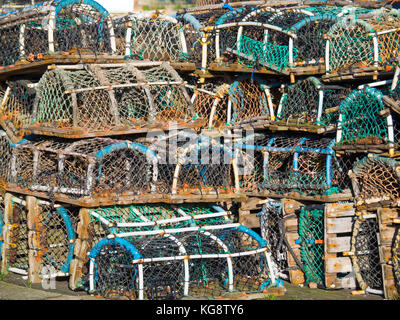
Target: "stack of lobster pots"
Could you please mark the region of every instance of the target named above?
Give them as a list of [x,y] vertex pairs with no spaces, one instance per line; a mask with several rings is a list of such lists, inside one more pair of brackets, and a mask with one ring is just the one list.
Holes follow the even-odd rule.
[[327,289],[351,289],[352,294],[377,294],[389,299],[398,298],[400,275],[400,240],[399,229],[400,169],[397,127],[400,119],[399,73],[400,11],[381,4],[344,1],[266,1],[205,3],[168,15],[162,12],[138,12],[116,18],[94,0],[62,0],[46,2],[0,15],[0,85],[1,273],[17,273],[32,283],[67,279],[71,290],[81,290],[110,299],[168,299],[229,298],[236,293],[282,293],[284,281]]

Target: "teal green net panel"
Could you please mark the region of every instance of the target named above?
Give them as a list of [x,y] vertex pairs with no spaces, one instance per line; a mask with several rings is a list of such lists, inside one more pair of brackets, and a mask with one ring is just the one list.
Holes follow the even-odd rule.
[[[277,114],[277,120],[282,120],[297,119],[298,126],[302,123],[313,123],[311,124],[326,126],[336,124],[338,119],[338,112],[331,112],[332,109],[339,105],[343,99],[347,96],[350,90],[345,87],[328,87],[323,85],[320,80],[314,77],[309,77],[289,86],[286,93],[282,97]],[[320,104],[320,90],[323,98]],[[318,119],[319,107],[320,109],[320,114]]]
[[372,27],[362,20],[355,20],[351,18],[346,18],[332,26],[332,27],[328,33],[330,43],[329,50],[329,72],[334,72],[341,70],[349,69],[350,67],[365,64],[369,65],[373,63],[374,59],[373,37],[367,34],[373,31]]
[[323,260],[324,252],[324,246],[323,242],[324,236],[324,210],[316,208],[302,207],[299,216],[299,235],[300,237],[298,241],[301,245],[300,249],[301,259],[304,266],[305,276],[307,282],[312,282],[323,285],[324,283],[324,264]]
[[383,95],[379,90],[370,87],[366,87],[363,89],[358,89],[351,92],[347,98],[343,100],[339,107],[339,119],[338,138],[337,140],[338,144],[353,144],[362,142],[366,138],[365,142],[370,139],[374,139],[373,144],[381,144],[384,142],[389,140],[390,127],[388,125],[388,119],[380,115],[380,111],[386,108],[382,99]]
[[[289,62],[289,47],[284,45],[278,45],[270,43],[264,43],[260,41],[257,41],[243,35],[242,35],[236,45],[238,52],[241,56],[250,61],[246,64],[253,65],[257,63],[268,68],[276,71],[280,71],[284,69],[288,66]],[[297,58],[297,50],[295,47],[293,50],[293,58]]]

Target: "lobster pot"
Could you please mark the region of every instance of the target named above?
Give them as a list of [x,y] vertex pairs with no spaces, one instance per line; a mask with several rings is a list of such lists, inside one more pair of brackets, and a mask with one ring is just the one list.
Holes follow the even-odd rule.
[[16,197],[6,193],[4,200],[4,209],[2,235],[3,240],[1,249],[2,261],[2,273],[13,272],[23,275],[27,275],[29,267],[28,217],[28,211],[25,206],[25,201],[21,198]]
[[344,148],[361,149],[356,145],[370,145],[370,148],[379,149],[393,150],[394,146],[398,139],[397,134],[395,134],[399,121],[399,117],[384,105],[382,92],[378,89],[366,86],[365,88],[353,90],[341,103],[339,107],[339,115],[337,135],[337,143],[339,148],[344,149]]
[[271,283],[266,256],[266,243],[259,236],[243,226],[235,228],[222,228],[217,231],[210,232],[202,230],[181,232],[172,234],[161,232],[160,236],[145,236],[138,238],[125,238],[103,239],[89,252],[90,264],[89,283],[91,291],[106,296],[114,295],[131,299],[179,299],[184,296],[213,298],[236,290],[261,290]]
[[4,182],[8,181],[10,173],[11,149],[11,147],[12,143],[7,135],[4,131],[0,130],[0,179]]
[[236,197],[234,190],[239,190],[237,180],[235,176],[236,165],[233,158],[233,153],[231,145],[221,143],[216,139],[196,134],[195,131],[183,130],[166,135],[162,135],[146,141],[138,140],[147,145],[152,150],[157,153],[158,163],[159,163],[158,176],[161,183],[157,183],[158,192],[167,193],[178,196],[190,197],[190,195],[196,196],[219,197]]
[[293,121],[298,128],[303,124],[308,125],[313,124],[326,127],[331,126],[333,130],[338,120],[338,113],[337,107],[348,94],[350,90],[344,87],[323,85],[320,80],[314,77],[308,77],[307,79],[299,81],[287,88],[287,92],[283,94],[277,112],[277,120],[286,122]]
[[155,12],[149,12],[147,13],[140,13],[122,17],[114,22],[119,54],[128,56],[136,60],[165,61],[171,61],[178,62],[185,61],[188,57],[186,42],[183,25],[173,18],[169,16]]
[[357,205],[380,203],[389,203],[398,204],[400,196],[400,185],[399,166],[399,162],[393,159],[383,157],[375,155],[370,155],[355,163],[353,168],[349,175],[352,180],[353,188]]
[[12,65],[21,60],[25,59],[29,61],[42,60],[44,55],[60,52],[70,52],[78,50],[82,53],[86,51],[93,54],[115,53],[115,41],[111,18],[106,10],[97,2],[90,0],[77,1],[62,0],[58,1],[49,1],[0,15],[0,65],[5,66]]
[[256,77],[253,78],[241,77],[231,85],[228,91],[229,100],[228,109],[228,113],[229,115],[227,121],[229,125],[238,126],[248,124],[253,124],[260,120],[269,120],[274,117],[274,107],[277,103],[275,98],[275,105],[270,92],[271,87],[277,86],[277,84],[268,85],[263,79]]
[[399,17],[396,10],[390,11],[381,9],[374,14],[371,19],[365,20],[358,19],[353,16],[346,17],[333,25],[327,34],[327,49],[326,70],[331,73],[351,71],[351,68],[360,70],[362,72],[378,68],[394,66],[392,61],[398,56],[399,36],[399,31],[397,28],[399,21]]
[[69,67],[58,67],[45,73],[40,80],[36,88],[37,96],[37,101],[34,107],[31,124],[27,128],[36,133],[70,137],[74,138],[125,133],[144,132],[146,126],[166,128],[169,121],[181,123],[191,119],[191,113],[190,98],[182,85],[183,81],[173,68],[167,63],[150,63],[142,63],[143,68],[139,69],[134,66],[139,64],[89,65]]
[[219,128],[225,126],[227,122],[227,115],[228,95],[226,94],[229,89],[229,85],[224,83],[217,83],[211,82],[199,87],[194,87],[193,93],[191,100],[193,103],[193,110],[196,115],[202,122],[202,127],[215,128]]
[[220,143],[212,139],[201,137],[195,142],[188,145],[179,156],[177,164],[175,168],[174,177],[171,190],[172,194],[186,194],[188,193],[206,195],[225,195],[234,194],[238,187],[234,172],[236,164],[234,163],[232,150],[226,145]]
[[300,254],[303,265],[305,278],[307,282],[313,282],[324,286],[325,284],[324,252],[324,209],[322,205],[311,206],[311,205],[302,207],[299,214],[299,239],[296,241],[300,243]]
[[3,91],[2,89],[1,95],[2,103],[0,109],[1,122],[3,127],[14,143],[15,142],[19,141],[23,135],[22,127],[29,124],[32,120],[32,115],[34,103],[36,95],[35,89],[31,88],[32,81],[27,80],[7,81],[8,87]]
[[178,206],[165,204],[149,204],[145,205],[130,205],[124,206],[102,207],[89,209],[89,222],[87,227],[90,241],[92,247],[99,241],[111,234],[122,236],[132,234],[141,234],[160,228],[180,229],[206,225],[210,226],[231,223],[228,214],[230,213],[215,205],[199,204],[194,205],[190,204],[183,204]]
[[357,218],[354,220],[351,242],[351,257],[357,282],[361,289],[371,293],[383,294],[383,284],[381,260],[380,256],[379,231],[378,221],[375,214],[363,219]]
[[[314,138],[281,136],[267,136],[261,134],[257,136],[249,136],[242,140],[242,146],[238,142],[237,161],[244,170],[240,178],[241,185],[250,187],[247,192],[276,193],[298,192],[301,194],[309,194],[320,195],[329,194],[334,191],[342,191],[348,189],[348,180],[344,179],[346,173],[340,162],[336,158],[332,148],[335,141],[329,138],[316,139]],[[247,144],[246,139],[253,139],[253,145]]]
[[331,14],[320,14],[304,9],[298,9],[290,8],[286,9],[264,8],[252,11],[239,22],[239,27],[237,35],[237,42],[233,50],[227,50],[239,56],[239,62],[249,65],[259,64],[265,67],[278,72],[289,72],[285,69],[299,65],[318,64],[322,62],[324,57],[324,41],[323,36],[339,18]]
[[156,169],[156,155],[146,147],[136,143],[105,138],[97,138],[74,141],[47,140],[40,138],[34,138],[30,140],[23,140],[18,144],[13,146],[13,153],[11,161],[11,181],[14,187],[51,194],[62,194],[68,198],[103,197],[115,193],[122,195],[133,196],[141,194],[147,194],[155,191],[155,182],[157,178]]
[[287,250],[287,245],[283,240],[285,236],[284,224],[282,206],[283,205],[281,200],[269,200],[262,208],[262,209],[258,214],[260,218],[260,229],[262,238],[266,240],[270,247],[272,264],[276,274],[285,279],[289,279],[288,271]]

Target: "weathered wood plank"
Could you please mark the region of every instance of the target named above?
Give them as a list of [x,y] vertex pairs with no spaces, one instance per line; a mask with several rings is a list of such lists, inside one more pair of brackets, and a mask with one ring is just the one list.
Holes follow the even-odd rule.
[[353,268],[350,258],[346,257],[336,257],[338,258],[333,258],[326,261],[326,272],[333,273],[343,273],[350,272],[354,269]]
[[328,218],[329,217],[339,217],[354,216],[355,214],[355,209],[353,204],[351,204],[329,203],[330,204],[326,204],[326,207],[325,212]]
[[335,237],[333,238],[329,238],[325,239],[326,245],[326,252],[329,253],[338,253],[348,251],[350,251],[351,245],[351,237]]
[[333,218],[327,218],[326,221],[326,233],[344,233],[351,232],[352,230],[352,223],[353,219],[350,217],[344,217],[342,218],[337,218],[339,219]]

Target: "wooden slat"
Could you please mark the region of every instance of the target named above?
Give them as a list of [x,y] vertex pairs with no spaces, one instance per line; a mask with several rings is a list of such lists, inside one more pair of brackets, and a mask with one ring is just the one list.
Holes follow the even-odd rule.
[[77,227],[77,238],[75,241],[74,254],[74,258],[71,262],[69,272],[70,273],[69,286],[72,290],[76,289],[79,280],[83,275],[82,269],[87,258],[87,252],[90,250],[88,241],[89,237],[89,232],[88,228],[89,224],[89,210],[86,208],[81,208],[79,212],[79,221]]
[[379,240],[380,244],[379,249],[380,258],[382,265],[382,271],[383,283],[384,295],[386,299],[397,299],[399,295],[395,283],[393,266],[388,264],[392,262],[392,252],[393,238],[394,240],[396,226],[393,223],[393,219],[398,217],[398,209],[392,208],[378,208],[377,213],[379,228]]
[[353,269],[352,264],[350,258],[346,257],[339,257],[337,258],[333,258],[326,261],[325,260],[326,266],[326,272],[333,273],[342,273],[351,272]]
[[396,299],[399,297],[399,293],[397,291],[396,284],[395,284],[393,268],[392,266],[383,263],[382,267],[382,271],[384,286],[384,294],[386,299]]
[[393,208],[378,208],[377,212],[379,216],[380,222],[382,224],[392,224],[394,218],[395,218],[399,217],[397,209]]
[[352,230],[352,223],[353,219],[350,217],[346,217],[344,218],[337,219],[333,218],[327,218],[326,221],[326,232],[329,233],[344,233],[351,232]]
[[351,237],[333,237],[335,238],[331,238],[325,239],[326,245],[326,252],[331,253],[338,253],[343,252],[350,251],[351,245]]
[[326,207],[325,212],[328,218],[329,217],[337,217],[354,216],[355,214],[355,209],[353,204],[352,203],[348,204],[332,203],[328,203],[330,204],[326,204]]
[[37,202],[37,198],[31,196],[27,196],[26,199],[27,219],[28,235],[28,249],[29,247],[28,256],[29,263],[28,274],[28,278],[31,283],[42,283],[39,275],[41,271],[41,261],[38,257],[38,249],[41,245],[39,239],[39,228],[38,224],[39,218],[39,207]]

